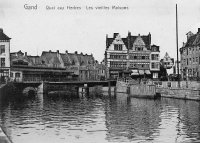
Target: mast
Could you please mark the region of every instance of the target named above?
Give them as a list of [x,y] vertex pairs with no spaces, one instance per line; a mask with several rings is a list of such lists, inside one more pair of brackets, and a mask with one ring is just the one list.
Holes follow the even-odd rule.
[[180,84],[179,73],[179,63],[178,50],[178,17],[177,4],[176,5],[176,39],[177,53],[177,66],[178,80],[178,88],[180,88]]

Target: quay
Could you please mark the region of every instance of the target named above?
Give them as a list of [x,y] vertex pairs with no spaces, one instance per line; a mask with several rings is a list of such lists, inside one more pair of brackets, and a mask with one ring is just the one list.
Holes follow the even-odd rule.
[[117,90],[117,92],[125,93],[129,94],[130,97],[139,97],[144,98],[157,97],[161,96],[160,97],[172,98],[188,100],[193,100],[200,101],[200,82],[194,81],[181,81],[180,83],[180,87],[178,87],[178,82],[176,81],[153,81],[145,83],[139,83],[136,81],[129,80],[123,81],[121,78],[120,80],[118,79],[116,84]]

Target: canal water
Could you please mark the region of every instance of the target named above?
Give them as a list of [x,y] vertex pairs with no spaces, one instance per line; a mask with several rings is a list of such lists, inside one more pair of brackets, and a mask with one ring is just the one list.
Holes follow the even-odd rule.
[[73,99],[62,96],[46,96],[38,95],[34,98],[23,98],[1,99],[0,104],[0,125],[14,143],[122,143],[120,142],[129,143],[176,143],[183,142],[187,143],[194,142],[200,142],[200,102],[194,101],[162,98],[157,100],[130,98],[128,98],[126,94],[117,94],[117,97],[109,97],[106,95],[102,96],[87,98],[86,97]]

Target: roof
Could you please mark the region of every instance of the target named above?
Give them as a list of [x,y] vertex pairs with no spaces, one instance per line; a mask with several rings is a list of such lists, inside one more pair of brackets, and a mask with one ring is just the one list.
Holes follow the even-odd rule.
[[63,54],[60,54],[63,61],[65,65],[71,65],[71,61],[70,58],[67,53]]
[[12,38],[10,38],[5,34],[4,33],[2,28],[0,28],[0,40],[10,40]]
[[188,39],[185,45],[185,47],[192,46],[199,46],[200,44],[200,32],[195,33],[197,34],[191,34],[191,35]]
[[69,58],[70,58],[72,66],[73,65],[80,65],[80,64],[76,55],[77,54],[72,53],[68,53]]
[[[121,38],[127,48],[128,48],[128,40],[130,37],[130,47],[133,47],[133,44],[137,38],[139,36],[140,36],[141,37],[144,42],[146,47],[149,48],[151,43],[151,34],[150,33],[147,35],[141,35],[143,36],[138,35],[138,36],[133,36],[129,33],[129,35],[125,38]],[[119,33],[115,33],[114,34],[113,38],[110,38],[106,37],[106,41],[107,45],[106,43],[106,49],[108,49],[108,48],[112,43],[116,37],[117,36],[115,35]]]
[[42,64],[42,60],[40,56],[27,56],[29,63],[31,63],[31,65],[41,65]]
[[41,55],[42,59],[46,59],[46,62],[50,64],[61,64],[59,59],[57,55],[57,52],[53,52],[49,51],[50,52],[43,51],[42,53],[42,57]]
[[197,34],[190,36],[188,40],[187,41],[185,46],[188,47],[189,46],[193,46],[193,44],[197,36]]

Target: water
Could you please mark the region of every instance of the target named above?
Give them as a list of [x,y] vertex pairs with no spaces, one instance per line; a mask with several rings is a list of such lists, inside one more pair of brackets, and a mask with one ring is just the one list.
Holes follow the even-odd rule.
[[122,142],[127,143],[176,143],[183,142],[187,143],[194,142],[200,142],[200,102],[194,101],[188,101],[173,99],[162,98],[159,100],[155,100],[131,98],[127,98],[127,95],[123,94],[117,94],[117,98],[101,97],[70,99],[62,97],[43,97],[40,95],[34,98],[28,99],[8,99],[10,100],[1,99],[0,106],[0,124],[4,130],[14,143],[118,143]]

